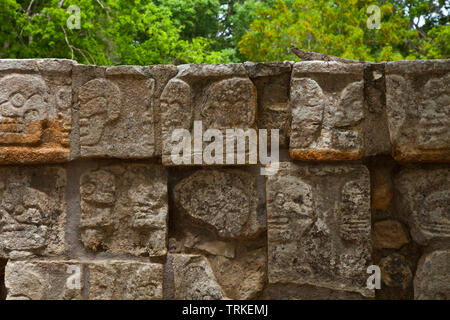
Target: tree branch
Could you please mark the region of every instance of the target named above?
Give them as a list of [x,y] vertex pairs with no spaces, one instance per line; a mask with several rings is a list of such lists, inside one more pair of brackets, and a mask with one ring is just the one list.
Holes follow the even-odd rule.
[[292,47],[291,51],[300,58],[305,61],[319,60],[320,61],[333,61],[350,64],[351,63],[366,63],[366,61],[354,60],[346,59],[338,57],[325,54],[308,51],[303,50],[296,47]]

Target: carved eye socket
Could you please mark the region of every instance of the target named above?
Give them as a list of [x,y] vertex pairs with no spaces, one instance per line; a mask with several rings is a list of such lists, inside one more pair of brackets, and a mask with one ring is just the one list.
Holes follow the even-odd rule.
[[11,103],[14,107],[19,108],[23,106],[26,100],[24,96],[20,93],[16,93],[11,99]]

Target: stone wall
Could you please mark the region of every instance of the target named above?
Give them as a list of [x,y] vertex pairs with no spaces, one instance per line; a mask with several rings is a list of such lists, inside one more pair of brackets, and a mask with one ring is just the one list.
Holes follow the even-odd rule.
[[[376,64],[347,64],[321,61],[208,65],[102,67],[81,65],[69,60],[0,60],[0,299],[422,299],[450,299],[450,60],[404,61]],[[279,129],[280,163],[267,165],[271,175],[261,175],[262,164],[251,162],[252,151],[247,147],[245,160],[239,164],[214,165],[202,158],[194,146],[187,155],[192,165],[175,165],[171,159],[173,129],[182,128],[195,134],[194,121],[201,120],[205,129]],[[381,289],[367,289],[368,266],[377,265],[381,270]],[[224,160],[235,153],[225,148]]]

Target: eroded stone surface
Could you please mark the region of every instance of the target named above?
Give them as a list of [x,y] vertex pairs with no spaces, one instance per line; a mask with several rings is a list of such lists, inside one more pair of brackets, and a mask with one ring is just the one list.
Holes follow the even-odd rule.
[[232,299],[244,300],[253,299],[263,290],[266,276],[266,248],[258,248],[260,249],[251,250],[241,253],[234,259],[219,255],[209,257],[210,264],[219,284],[227,296]]
[[[174,150],[178,150],[181,140],[181,136],[171,138],[175,129],[186,129],[194,138],[194,121],[201,121],[203,126],[203,133],[208,129],[219,129],[223,136],[223,155],[222,163],[226,163],[226,154],[234,155],[238,147],[234,146],[234,150],[227,150],[225,137],[226,129],[245,129],[256,127],[256,114],[257,110],[256,89],[252,82],[247,76],[244,66],[240,64],[230,64],[228,65],[187,65],[179,66],[179,72],[177,76],[169,81],[161,96],[162,141],[162,161],[164,165],[174,165],[171,155]],[[189,160],[182,164],[206,164],[203,159],[198,160],[193,156],[203,152],[204,147],[211,143],[203,142],[199,149],[194,146],[186,156]],[[249,162],[248,155],[245,162]],[[246,155],[251,151],[246,150]]]
[[166,254],[168,204],[167,191],[167,175],[165,169],[159,165],[131,164],[123,164],[100,167],[86,172],[81,176],[80,188],[81,198],[81,219],[80,224],[82,240],[86,248],[97,252],[126,253],[137,255],[160,256]]
[[446,300],[450,299],[450,250],[439,250],[423,256],[419,262],[414,280],[414,298],[420,300],[435,299]]
[[6,266],[5,273],[5,283],[7,291],[7,299],[12,300],[65,300],[82,299],[82,291],[84,284],[84,274],[82,266],[79,262],[73,261],[45,261],[33,260],[31,261],[9,261]]
[[362,158],[364,151],[363,123],[365,115],[364,100],[363,64],[344,64],[332,62],[306,61],[294,64],[291,82],[290,98],[292,111],[290,150],[291,158],[301,160],[350,160]]
[[71,129],[72,84],[71,73],[73,61],[67,60],[46,59],[42,60],[0,60],[0,163],[6,164],[23,163],[36,163],[65,162],[69,160],[70,153],[69,142],[69,134]]
[[401,171],[395,179],[395,185],[398,193],[397,208],[409,222],[411,235],[415,241],[421,244],[426,244],[431,240],[446,240],[450,239],[450,168],[423,169],[415,168],[409,168]]
[[255,178],[249,173],[239,170],[212,170],[207,169],[197,171],[177,184],[174,190],[174,196],[175,204],[187,215],[200,223],[208,225],[215,230],[219,236],[226,238],[242,238],[255,236],[261,231],[263,227],[257,216],[257,197],[255,183]]
[[410,268],[404,256],[394,253],[380,260],[379,265],[381,271],[381,275],[382,279],[384,285],[391,287],[401,288],[405,289],[411,285],[412,279],[412,273]]
[[353,291],[369,296],[374,295],[371,290],[366,289],[366,269],[371,263],[371,230],[369,176],[368,169],[361,165],[299,165],[291,163],[281,163],[279,171],[274,175],[268,176],[266,185],[267,201],[268,261],[269,283],[291,283],[300,285],[307,284],[338,290]]
[[392,155],[397,161],[427,161],[450,162],[450,156],[450,64],[450,60],[429,60],[427,61],[409,61],[389,62],[386,66],[386,89],[387,107],[390,135],[393,148]]
[[163,264],[147,263],[131,261],[116,261],[104,261],[94,262],[89,264],[89,300],[158,300],[163,298]]
[[66,202],[65,198],[66,176],[65,170],[59,167],[4,167],[0,169],[0,256],[8,258],[19,258],[33,255],[44,256],[61,254],[65,251],[64,238],[64,230],[66,221]]
[[[101,67],[75,66],[75,73],[77,88],[77,102],[79,107],[80,147],[81,157],[149,158],[161,153],[157,148],[157,114],[156,110],[159,106],[160,82],[168,82],[165,72],[150,72],[151,68],[135,66],[121,66],[105,68]],[[92,68],[99,69],[94,71]]]
[[258,129],[267,129],[267,145],[271,147],[271,129],[279,129],[279,148],[289,148],[289,143],[291,116],[291,107],[289,101],[290,81],[292,66],[290,62],[254,63],[246,62],[244,65],[250,77],[254,83],[257,89],[258,99],[258,120],[257,118]]
[[225,299],[225,296],[215,277],[208,260],[203,256],[199,255],[179,254],[171,254],[172,259],[171,259],[173,271],[174,287],[174,299],[199,300],[214,300]]

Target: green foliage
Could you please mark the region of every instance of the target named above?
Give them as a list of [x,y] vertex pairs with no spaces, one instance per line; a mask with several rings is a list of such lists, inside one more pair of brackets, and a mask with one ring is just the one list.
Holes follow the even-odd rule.
[[[250,60],[259,61],[296,59],[289,50],[293,46],[347,58],[374,61],[402,59],[450,58],[450,33],[449,20],[450,0],[336,0],[149,0],[0,0],[0,58],[32,58],[43,57],[72,58],[81,63],[108,65],[126,64],[199,63],[223,63]],[[369,4],[376,4],[382,9],[381,29],[368,29],[366,23],[368,17],[367,8]],[[71,4],[80,7],[81,19],[80,29],[68,29],[67,20],[72,14],[66,11]]]

